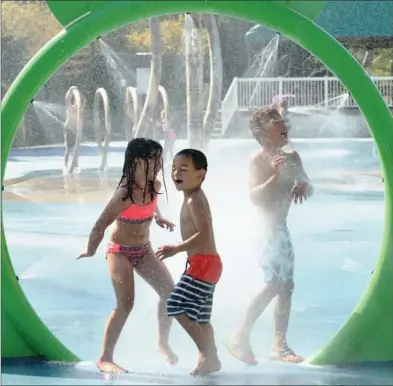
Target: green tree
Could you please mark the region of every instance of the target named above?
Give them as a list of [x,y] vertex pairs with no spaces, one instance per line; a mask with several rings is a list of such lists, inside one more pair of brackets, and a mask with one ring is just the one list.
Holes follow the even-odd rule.
[[[169,18],[160,18],[162,36],[162,40],[164,53],[168,53],[175,54],[184,52],[183,36],[184,26],[184,15],[173,15]],[[132,27],[132,31],[126,36],[130,44],[130,49],[134,52],[150,52],[151,42],[150,31],[148,27],[145,23],[137,23]],[[207,35],[204,31],[203,35],[204,47],[207,47]]]
[[27,54],[29,58],[35,54],[40,48],[56,34],[61,31],[62,27],[46,5],[46,2],[36,1],[1,1],[2,21],[2,37],[8,36],[15,40],[27,40]]
[[375,51],[371,67],[371,72],[376,76],[393,76],[393,48],[378,48],[380,49],[375,49]]

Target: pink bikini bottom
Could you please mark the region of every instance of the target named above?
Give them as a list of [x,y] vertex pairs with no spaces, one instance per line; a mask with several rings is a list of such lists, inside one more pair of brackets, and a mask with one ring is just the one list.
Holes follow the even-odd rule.
[[107,249],[107,253],[118,253],[122,254],[127,257],[132,265],[135,266],[147,255],[151,248],[151,244],[149,241],[148,243],[131,246],[123,245],[110,241]]

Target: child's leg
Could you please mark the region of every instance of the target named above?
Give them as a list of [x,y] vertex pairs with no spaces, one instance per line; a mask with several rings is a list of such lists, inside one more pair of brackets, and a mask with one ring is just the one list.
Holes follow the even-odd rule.
[[195,343],[199,351],[199,358],[197,368],[191,373],[195,375],[208,373],[220,370],[221,364],[218,359],[214,339],[214,333],[210,323],[210,319],[215,285],[204,282],[185,274],[181,278],[179,282],[175,287],[168,300],[167,307],[168,314],[174,316]]
[[200,310],[198,317],[198,321],[202,330],[205,335],[208,346],[208,353],[209,358],[216,359],[216,357],[218,361],[217,354],[217,349],[215,341],[215,337],[214,330],[210,322],[212,313],[214,292],[215,288],[213,287],[210,292],[210,293],[205,299],[203,305]]
[[152,249],[135,268],[137,272],[157,293],[160,298],[158,305],[158,349],[165,357],[168,362],[173,365],[178,362],[178,357],[173,352],[168,343],[170,331],[172,326],[173,318],[167,316],[166,311],[166,306],[167,300],[174,287],[174,283],[170,273],[166,266],[156,256]]
[[180,324],[187,332],[197,346],[199,351],[206,354],[206,344],[205,337],[197,318],[205,302],[204,298],[211,288],[215,286],[202,283],[198,280],[194,280],[191,276],[184,274],[176,285],[169,297],[166,309],[168,315],[175,317]]
[[285,281],[293,277],[293,261],[294,255],[289,233],[285,225],[274,228],[267,232],[262,251],[262,268],[264,272],[266,285],[255,297],[251,302],[247,311],[245,319],[240,329],[234,334],[229,348],[235,357],[247,363],[254,364],[256,363],[255,357],[250,345],[249,340],[251,331],[255,323],[267,306],[279,293],[283,280]]
[[282,261],[279,272],[280,283],[274,315],[275,319],[275,342],[272,349],[277,352],[278,356],[276,359],[293,362],[300,362],[304,359],[297,355],[288,347],[287,340],[287,332],[291,308],[291,303],[294,286],[294,252],[289,233],[287,229],[284,229],[281,233],[281,251]]
[[288,348],[287,343],[287,332],[290,315],[291,307],[291,302],[294,286],[293,280],[291,280],[282,284],[278,293],[276,305],[274,314],[275,320],[275,342],[274,347],[278,349],[284,348]]
[[189,315],[183,314],[175,317],[180,324],[186,331],[196,345],[199,351],[199,355],[197,367],[191,372],[191,375],[200,375],[218,371],[221,369],[221,364],[217,356],[217,352],[214,340],[214,332],[210,323],[200,324],[190,319]]
[[112,312],[108,319],[104,335],[102,353],[97,364],[98,368],[102,371],[112,373],[121,373],[127,371],[120,367],[113,362],[113,357],[115,346],[126,321],[134,305],[134,278],[133,269],[130,263],[126,257],[120,254],[114,253],[108,253],[107,257],[111,279],[115,293],[117,304],[116,308]]
[[215,336],[213,327],[210,322],[206,323],[200,324],[200,327],[205,335],[209,348],[208,346],[209,357],[212,357],[217,356],[217,348],[215,340]]
[[229,349],[235,357],[249,364],[256,364],[255,356],[250,343],[250,337],[251,331],[254,325],[267,306],[278,293],[278,284],[274,281],[269,281],[264,287],[251,301],[246,312],[242,325],[233,333],[228,345],[229,345]]
[[291,301],[294,287],[293,280],[289,280],[281,285],[277,298],[274,316],[275,316],[275,342],[272,349],[279,355],[277,359],[292,362],[299,362],[303,361],[303,358],[295,353],[288,345],[287,340],[287,331],[289,322],[291,307]]
[[207,337],[200,324],[193,320],[185,313],[175,316],[176,319],[179,323],[189,335],[196,345],[201,355],[207,356],[209,347],[209,342],[207,341]]

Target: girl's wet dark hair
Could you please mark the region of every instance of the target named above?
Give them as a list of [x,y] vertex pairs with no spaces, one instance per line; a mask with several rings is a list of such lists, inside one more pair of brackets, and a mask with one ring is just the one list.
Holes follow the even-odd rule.
[[[132,192],[133,184],[135,179],[137,159],[140,159],[144,161],[146,166],[146,184],[143,190],[143,203],[145,203],[146,193],[149,192],[152,201],[159,192],[155,192],[154,181],[148,181],[149,165],[148,160],[155,159],[154,169],[156,170],[160,165],[163,171],[162,155],[163,151],[161,144],[153,140],[144,138],[135,138],[129,142],[125,152],[125,157],[122,176],[119,183],[118,188],[123,185],[126,185],[127,193],[123,196],[123,200],[130,199],[133,204],[134,202]],[[163,181],[166,192],[166,186],[163,172]]]

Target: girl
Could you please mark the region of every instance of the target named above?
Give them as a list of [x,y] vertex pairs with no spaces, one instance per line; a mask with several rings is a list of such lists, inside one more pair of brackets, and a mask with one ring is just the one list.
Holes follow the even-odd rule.
[[102,371],[112,373],[123,373],[127,371],[113,362],[114,348],[127,319],[133,307],[134,299],[134,270],[159,294],[158,317],[159,331],[158,348],[164,355],[169,363],[176,364],[178,359],[169,346],[168,340],[172,319],[166,316],[166,301],[174,286],[173,280],[167,268],[156,256],[151,247],[149,239],[149,228],[153,218],[159,226],[173,231],[174,224],[162,218],[157,206],[157,200],[161,185],[157,176],[162,167],[162,146],[151,139],[137,138],[129,142],[126,150],[122,177],[116,191],[97,221],[90,234],[86,250],[78,256],[78,259],[93,256],[104,236],[105,230],[114,222],[114,227],[111,233],[107,253],[108,266],[117,302],[117,306],[109,317],[105,331],[102,352],[97,364],[98,368]]

